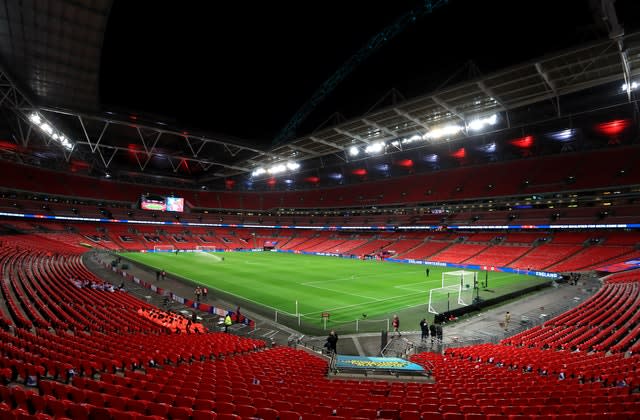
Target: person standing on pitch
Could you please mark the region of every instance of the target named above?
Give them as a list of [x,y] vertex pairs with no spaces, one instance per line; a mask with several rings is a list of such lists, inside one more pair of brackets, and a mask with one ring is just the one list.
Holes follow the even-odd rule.
[[399,318],[397,314],[394,314],[392,322],[392,325],[395,335],[396,333],[399,338],[401,335],[401,334],[399,330],[400,323]]

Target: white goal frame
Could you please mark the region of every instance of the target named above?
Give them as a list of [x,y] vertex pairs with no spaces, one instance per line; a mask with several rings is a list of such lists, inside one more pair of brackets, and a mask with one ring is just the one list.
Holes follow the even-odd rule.
[[174,252],[176,249],[174,245],[155,245],[153,248],[154,252]]
[[456,270],[457,271],[442,272],[442,288],[453,285],[460,285],[462,289],[461,290],[473,288],[477,273],[472,271]]
[[217,251],[216,247],[212,245],[198,245],[195,247],[195,251],[198,252],[213,252]]
[[463,306],[468,306],[470,303],[465,302],[463,298],[463,293],[469,289],[473,295],[474,285],[477,280],[477,272],[461,270],[456,271],[442,272],[441,287],[431,289],[429,293],[428,312],[431,313],[438,314],[433,305],[433,291],[445,291],[457,293],[457,304]]

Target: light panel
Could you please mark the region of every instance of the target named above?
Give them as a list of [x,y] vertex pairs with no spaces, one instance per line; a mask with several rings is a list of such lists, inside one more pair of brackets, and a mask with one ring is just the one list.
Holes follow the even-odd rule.
[[50,138],[55,141],[63,147],[68,150],[73,150],[73,144],[66,137],[63,133],[55,129],[52,124],[45,120],[42,116],[37,113],[33,113],[28,116],[29,121],[39,128],[42,131]]

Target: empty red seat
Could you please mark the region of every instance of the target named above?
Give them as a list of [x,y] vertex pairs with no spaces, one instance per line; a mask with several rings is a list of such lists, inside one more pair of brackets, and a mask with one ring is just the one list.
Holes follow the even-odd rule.
[[217,420],[243,420],[243,418],[236,414],[230,413],[220,413],[214,418]]
[[86,404],[71,404],[68,408],[69,416],[75,420],[89,420],[90,414],[91,409],[93,406]]
[[217,414],[212,411],[202,410],[194,410],[191,414],[191,420],[215,420],[216,418]]
[[442,420],[443,418],[441,413],[439,412],[422,412],[421,414],[421,418],[424,420]]
[[193,410],[189,407],[180,407],[174,406],[169,409],[169,415],[172,420],[190,420],[191,416]]
[[356,413],[357,418],[358,417],[367,418],[373,420],[377,419],[377,410],[373,409],[365,408],[361,409],[359,409]]
[[265,407],[261,407],[257,409],[256,417],[258,417],[264,420],[277,420],[278,418],[279,413],[277,410],[270,408]]
[[297,412],[285,410],[281,411],[279,411],[279,420],[300,420],[301,418],[301,414]]
[[235,413],[237,408],[235,404],[231,402],[225,401],[217,401],[215,405],[216,407],[216,411],[218,414],[225,413]]
[[215,412],[204,410],[193,410],[192,415],[192,420],[215,420],[217,415]]
[[421,416],[420,412],[416,411],[407,410],[403,410],[399,412],[399,418],[402,420],[420,420]]

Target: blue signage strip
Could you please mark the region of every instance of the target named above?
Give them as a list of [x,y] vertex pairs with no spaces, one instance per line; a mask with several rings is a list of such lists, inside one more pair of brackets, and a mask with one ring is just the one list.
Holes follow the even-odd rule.
[[453,225],[449,226],[433,225],[395,226],[390,225],[376,226],[299,226],[277,225],[234,224],[222,223],[208,223],[173,221],[160,221],[138,220],[95,218],[90,218],[75,216],[62,216],[35,214],[0,212],[0,216],[11,217],[65,221],[136,224],[145,225],[165,225],[232,228],[297,229],[331,231],[349,231],[353,230],[384,231],[421,231],[468,230],[474,231],[481,230],[529,230],[542,229],[546,230],[593,229],[640,229],[640,223],[624,224],[568,224],[546,225]]
[[390,371],[388,370],[418,373],[425,372],[423,367],[419,365],[400,358],[382,357],[370,357],[354,356],[338,355],[335,364],[336,369],[352,369],[373,370]]
[[507,267],[501,267],[484,265],[464,264],[452,263],[436,261],[431,261],[415,259],[403,259],[387,258],[386,261],[421,265],[425,265],[443,267],[461,268],[479,271],[487,271],[504,272],[523,275],[529,275],[533,276],[557,279],[561,278],[561,275],[557,273],[534,270],[526,270]]

